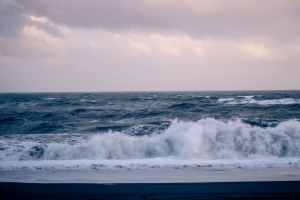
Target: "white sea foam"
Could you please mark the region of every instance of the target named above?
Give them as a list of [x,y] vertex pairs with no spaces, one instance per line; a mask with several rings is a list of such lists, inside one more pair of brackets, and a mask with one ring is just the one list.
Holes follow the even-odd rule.
[[300,122],[296,120],[292,120],[280,123],[275,127],[264,128],[252,126],[243,123],[239,120],[226,122],[210,118],[206,118],[195,122],[183,122],[175,120],[167,130],[161,134],[154,134],[150,136],[145,136],[139,137],[126,135],[118,132],[109,132],[105,134],[87,135],[64,135],[54,134],[46,136],[41,135],[37,136],[33,135],[29,136],[13,137],[9,139],[2,137],[0,141],[1,152],[0,157],[1,161],[32,160],[96,160],[120,160],[143,159],[162,158],[183,159],[187,160],[194,159],[206,159],[210,160],[223,159],[284,158],[300,158]]
[[222,98],[218,100],[220,103],[231,104],[235,105],[236,104],[251,104],[268,105],[283,105],[296,104],[300,104],[300,99],[287,98],[279,99],[258,100],[252,99],[255,97],[253,96],[238,96],[240,97],[244,97],[244,99],[228,98]]
[[203,159],[185,159],[163,158],[154,158],[152,159],[141,159],[119,160],[57,160],[27,161],[4,161],[0,163],[0,171],[27,171],[46,170],[50,171],[73,170],[149,170],[172,169],[188,169],[207,170],[246,169],[269,168],[300,168],[300,158],[280,158],[248,159],[219,159],[215,160]]
[[255,97],[255,95],[251,95],[253,96],[237,96],[240,97],[248,99],[251,99]]
[[235,98],[221,98],[217,100],[220,101],[218,102],[225,103],[230,102],[235,100]]

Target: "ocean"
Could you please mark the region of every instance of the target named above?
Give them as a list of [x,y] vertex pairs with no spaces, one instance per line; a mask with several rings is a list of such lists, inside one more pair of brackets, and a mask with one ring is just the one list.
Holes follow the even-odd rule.
[[0,94],[0,171],[29,171],[118,170],[200,169],[263,168],[300,168],[300,91],[235,91],[215,92],[130,92],[108,93],[48,93]]

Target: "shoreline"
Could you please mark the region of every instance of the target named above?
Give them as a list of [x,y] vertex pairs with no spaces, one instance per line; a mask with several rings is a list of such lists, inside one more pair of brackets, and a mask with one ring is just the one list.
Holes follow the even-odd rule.
[[26,171],[4,172],[0,172],[0,195],[1,199],[93,199],[230,199],[234,198],[251,199],[259,198],[262,199],[300,199],[300,169],[271,169],[250,169],[206,170],[131,170],[127,171],[123,170],[99,171],[95,170],[91,171],[36,171],[30,172]]

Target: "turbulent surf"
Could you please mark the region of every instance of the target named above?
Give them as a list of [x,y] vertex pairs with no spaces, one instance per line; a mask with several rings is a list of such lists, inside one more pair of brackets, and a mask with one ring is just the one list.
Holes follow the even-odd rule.
[[0,170],[4,171],[19,170],[73,170],[77,169],[86,170],[127,169],[194,168],[267,167],[300,167],[300,91],[283,91],[269,92],[250,91],[246,92],[186,92],[120,93],[58,93],[14,94],[0,94]]

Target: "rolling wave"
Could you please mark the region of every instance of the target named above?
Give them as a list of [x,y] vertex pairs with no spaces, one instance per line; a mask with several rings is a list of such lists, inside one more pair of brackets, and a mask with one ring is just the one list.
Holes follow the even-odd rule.
[[[300,158],[300,122],[296,120],[291,120],[280,123],[275,127],[263,128],[246,124],[240,120],[225,122],[211,118],[207,118],[194,122],[186,122],[174,120],[168,129],[160,134],[153,134],[149,136],[132,136],[126,135],[120,132],[110,132],[103,134],[81,135],[74,137],[70,136],[52,141],[43,142],[41,139],[31,137],[28,141],[15,141],[1,140],[1,160],[70,160],[117,160],[140,159],[166,158],[179,159],[207,159],[211,160],[220,159],[242,159],[265,158]],[[73,140],[75,142],[68,142]]]

